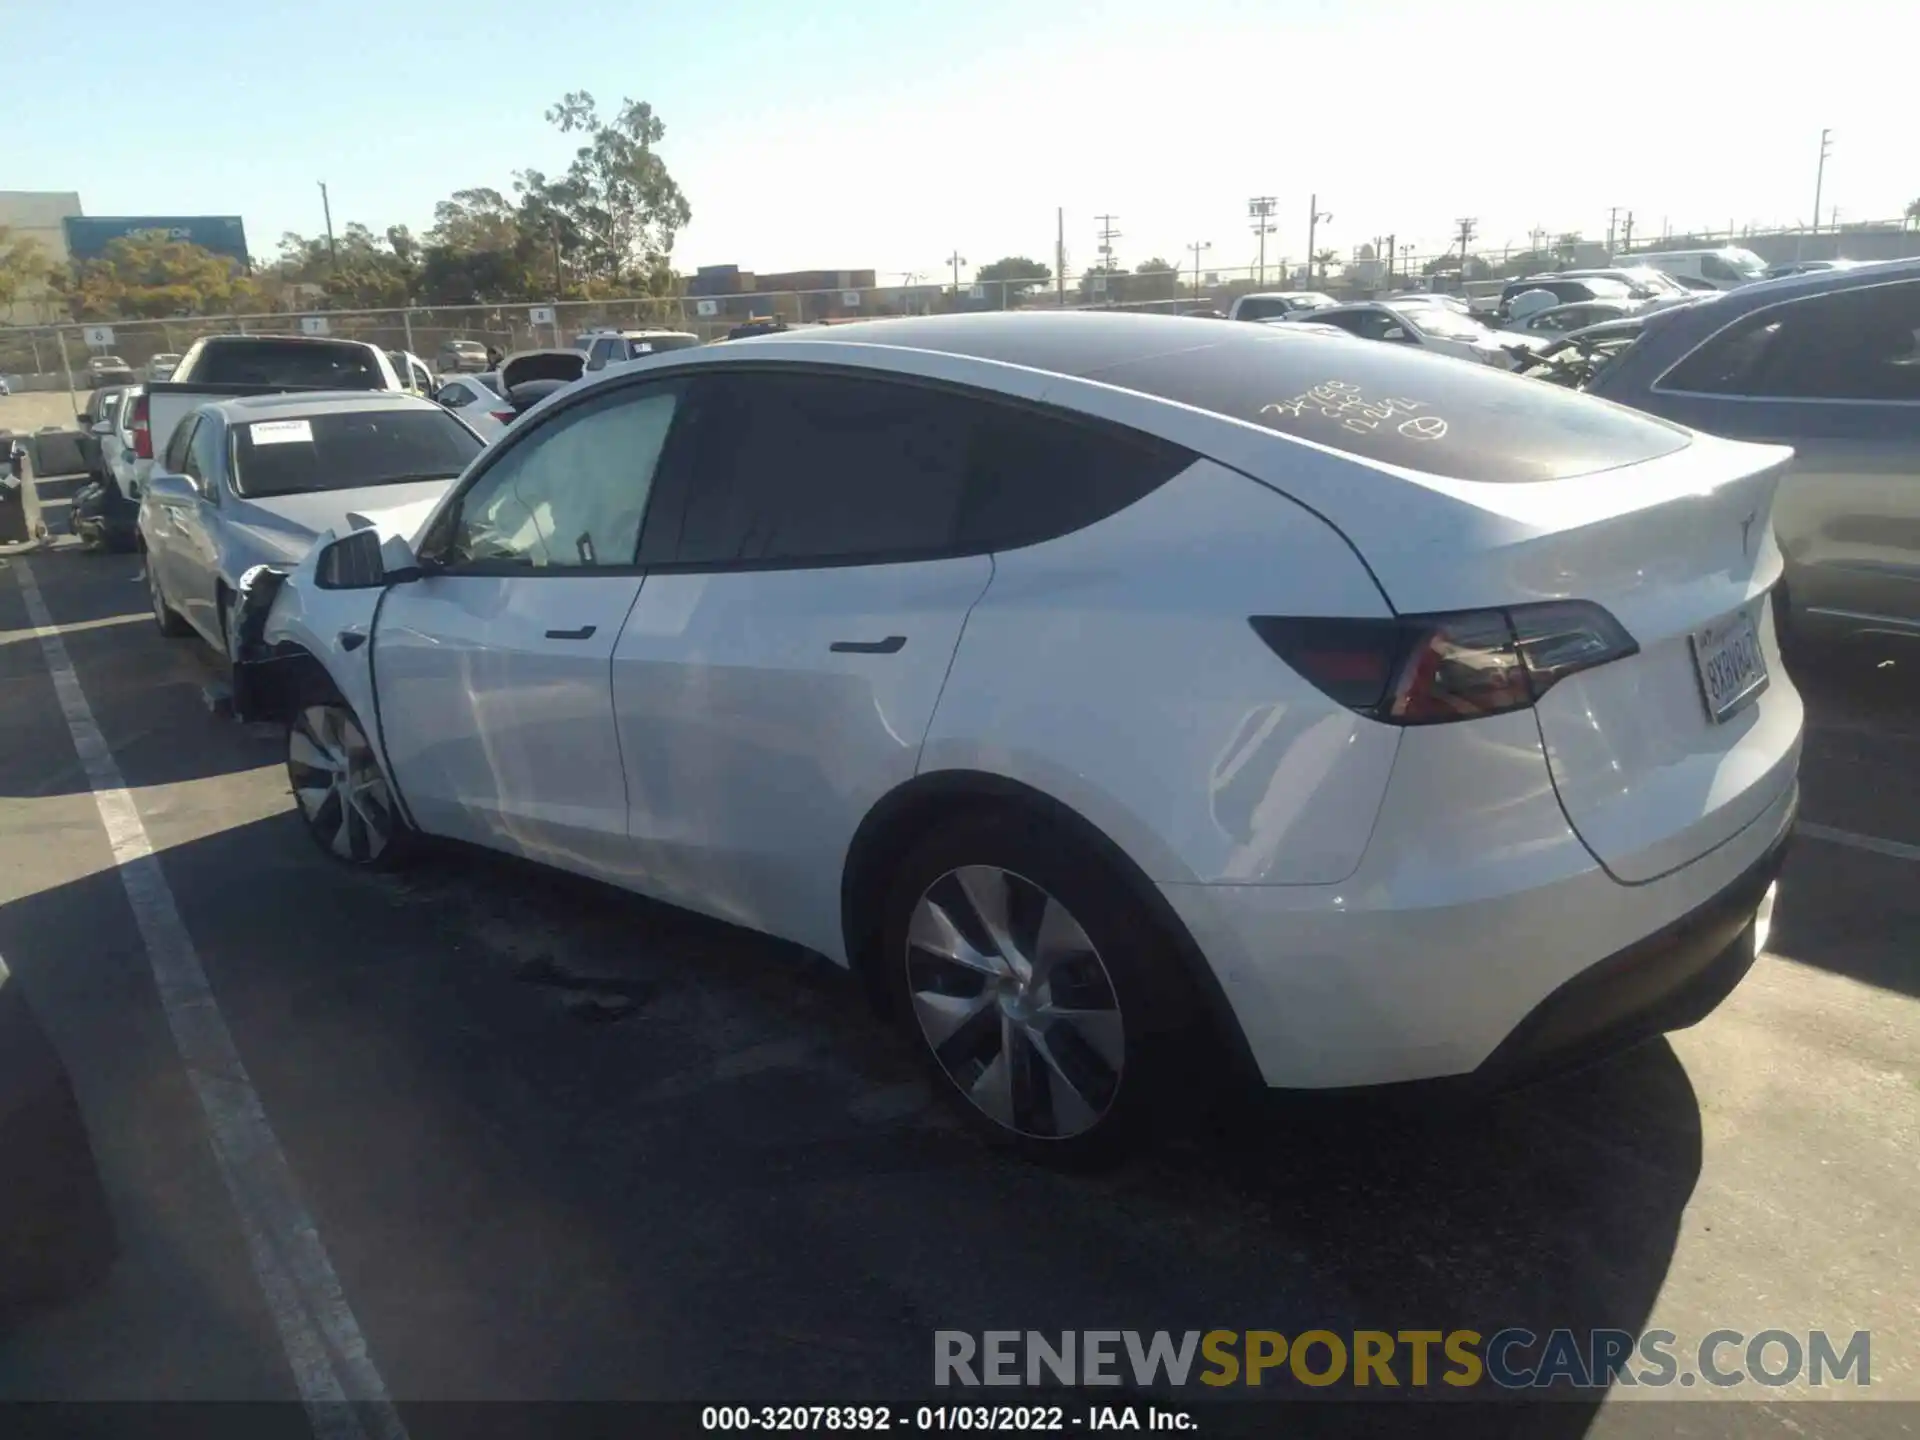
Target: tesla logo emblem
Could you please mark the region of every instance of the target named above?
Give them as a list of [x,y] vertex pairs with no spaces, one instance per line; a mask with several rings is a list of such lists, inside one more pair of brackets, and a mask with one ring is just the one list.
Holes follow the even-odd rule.
[[1751,529],[1757,517],[1757,512],[1753,512],[1742,520],[1741,525],[1743,555],[1749,553]]

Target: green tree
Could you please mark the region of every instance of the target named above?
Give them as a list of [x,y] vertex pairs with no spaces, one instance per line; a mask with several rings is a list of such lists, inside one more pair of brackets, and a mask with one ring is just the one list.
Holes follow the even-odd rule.
[[1920,226],[1920,197],[1908,202],[1904,212],[1904,224]]
[[1322,284],[1326,284],[1328,268],[1338,260],[1338,250],[1329,248],[1316,251],[1312,257],[1312,264],[1317,268],[1319,280]]
[[413,298],[419,282],[418,246],[405,226],[394,226],[378,236],[363,223],[350,222],[331,245],[326,237],[306,237],[290,232],[282,236],[280,261],[274,266],[279,277],[290,283],[319,286],[335,309],[381,309],[405,307]]
[[449,304],[528,300],[556,294],[553,270],[547,260],[552,248],[541,244],[541,234],[529,226],[521,208],[493,188],[479,187],[458,191],[435,206],[435,223],[424,239],[420,254],[420,288],[427,302]]
[[249,307],[256,290],[237,262],[189,242],[169,240],[156,233],[121,237],[109,243],[99,258],[79,264],[65,290],[74,319],[157,318],[228,313]]
[[975,284],[986,285],[988,298],[1004,307],[1016,304],[1033,286],[1051,281],[1052,272],[1049,266],[1024,256],[1008,256],[981,267],[976,273]]
[[[1082,272],[1078,284],[1083,298],[1098,299],[1110,302],[1116,302],[1124,298],[1127,289],[1126,272],[1119,267],[1103,264],[1096,264]],[[1105,277],[1105,289],[1096,289],[1095,283],[1096,277]]]
[[1175,298],[1178,293],[1179,271],[1173,263],[1160,257],[1152,257],[1136,267],[1133,280],[1128,287],[1130,296],[1143,300],[1161,300]]
[[0,226],[0,310],[10,311],[16,302],[40,292],[47,286],[52,274],[52,265],[43,246],[32,237],[15,233],[10,227]]
[[563,133],[584,137],[565,175],[550,178],[538,171],[522,171],[516,179],[523,230],[544,230],[557,241],[570,271],[588,280],[635,285],[654,295],[671,290],[670,256],[678,233],[690,222],[690,206],[656,150],[666,128],[648,103],[626,98],[611,120],[603,120],[589,91],[569,92],[545,116]]

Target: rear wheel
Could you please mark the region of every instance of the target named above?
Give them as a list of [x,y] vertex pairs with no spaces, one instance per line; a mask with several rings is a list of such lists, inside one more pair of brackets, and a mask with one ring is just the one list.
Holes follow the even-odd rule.
[[928,835],[902,860],[888,899],[881,960],[894,1009],[942,1090],[981,1134],[1048,1162],[1074,1164],[1112,1157],[1150,1115],[1182,1101],[1195,1009],[1173,948],[1117,876],[1073,837],[1023,812],[993,812],[960,818]]
[[365,868],[393,868],[411,856],[416,835],[401,815],[366,734],[350,706],[329,687],[315,684],[304,690],[287,729],[287,771],[304,825],[313,841],[339,862]]

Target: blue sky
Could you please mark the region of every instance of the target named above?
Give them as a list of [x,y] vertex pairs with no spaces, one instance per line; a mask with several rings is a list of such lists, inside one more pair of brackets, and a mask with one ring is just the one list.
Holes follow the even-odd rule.
[[[942,275],[954,249],[974,264],[1019,251],[1052,262],[1055,206],[1065,207],[1070,268],[1094,259],[1096,214],[1117,213],[1123,263],[1210,240],[1209,268],[1252,263],[1245,198],[1272,193],[1281,205],[1268,257],[1303,254],[1310,193],[1335,214],[1319,242],[1342,249],[1389,231],[1431,254],[1460,215],[1477,216],[1481,242],[1524,244],[1532,227],[1604,236],[1609,206],[1633,207],[1638,230],[1801,220],[1810,212],[1820,128],[1836,131],[1822,204],[1852,219],[1895,215],[1920,192],[1920,122],[1913,119],[1910,46],[1896,42],[1895,5],[1838,0],[1811,16],[1766,6],[1613,4],[1560,14],[1541,5],[1201,0],[1038,6],[991,0],[949,6],[855,0],[638,5],[629,0],[276,3],[0,0],[0,23],[17,66],[0,120],[0,189],[78,190],[87,214],[242,214],[255,252],[271,254],[283,229],[322,230],[317,181],[329,182],[335,223],[429,225],[435,201],[465,186],[509,187],[516,168],[563,169],[571,147],[542,117],[564,91],[588,89],[609,112],[625,94],[650,100],[668,125],[662,151],[693,206],[676,265],[732,262],[763,271],[814,266]],[[37,74],[85,78],[49,104],[36,93]],[[114,140],[78,128],[88,115],[114,117]]]

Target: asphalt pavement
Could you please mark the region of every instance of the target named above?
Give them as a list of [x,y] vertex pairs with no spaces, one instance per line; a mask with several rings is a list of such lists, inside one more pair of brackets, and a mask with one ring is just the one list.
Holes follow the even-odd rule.
[[[1805,679],[1810,713],[1801,838],[1783,877],[1770,954],[1707,1022],[1572,1079],[1464,1109],[1294,1102],[1204,1119],[1110,1174],[1057,1175],[984,1148],[934,1103],[906,1046],[873,1019],[842,972],[795,949],[599,887],[477,852],[441,852],[397,876],[351,874],[319,855],[294,820],[276,737],[235,724],[208,704],[221,667],[196,641],[162,640],[147,613],[137,559],[64,548],[0,558],[0,953],[73,1079],[121,1246],[103,1281],[0,1329],[0,1400],[291,1400],[301,1393],[279,1317],[157,988],[152,931],[130,901],[72,726],[22,591],[29,571],[158,863],[159,873],[373,1364],[417,1435],[416,1402],[454,1400],[856,1400],[927,1392],[936,1330],[1549,1328],[1871,1330],[1873,1394],[1920,1401],[1920,655],[1862,650]],[[1560,1433],[1627,1433],[1637,1401],[1561,1406]],[[1869,1434],[1867,1407],[1819,1402],[1793,1413],[1799,1434]],[[1286,1433],[1348,1433],[1352,1414],[1300,1424]],[[1748,1406],[1736,1434],[1778,1418]]]

